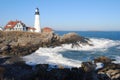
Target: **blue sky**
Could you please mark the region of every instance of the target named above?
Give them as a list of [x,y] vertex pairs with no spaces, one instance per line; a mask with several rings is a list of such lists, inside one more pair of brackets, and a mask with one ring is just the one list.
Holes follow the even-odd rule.
[[34,12],[36,7],[38,7],[40,9],[40,13],[41,27],[49,26],[54,29],[57,30],[69,30],[86,31],[90,30],[105,31],[120,31],[120,0],[0,0],[0,26],[2,26],[6,25],[7,22],[11,20],[19,20],[23,21],[26,25],[31,26],[35,25],[34,24]]

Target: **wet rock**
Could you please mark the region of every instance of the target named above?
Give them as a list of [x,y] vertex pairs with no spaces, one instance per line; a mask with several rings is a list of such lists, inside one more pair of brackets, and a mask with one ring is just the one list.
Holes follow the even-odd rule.
[[4,67],[0,67],[0,80],[3,80],[3,77],[5,72],[5,68]]
[[100,62],[105,64],[106,63],[111,63],[113,60],[107,57],[103,56],[102,56],[100,57],[99,57],[95,59],[94,60],[95,64],[96,63]]
[[91,62],[82,62],[81,67],[85,70],[83,71],[88,72],[95,71],[96,65]]
[[120,73],[118,74],[117,74],[111,77],[112,80],[120,80]]
[[[119,66],[120,64],[116,64],[112,63],[105,66],[101,69],[95,70],[96,66],[94,63],[90,62],[84,62],[82,63],[82,67],[78,68],[70,68],[60,67],[62,66],[58,67],[51,67],[47,64],[41,64],[30,66],[26,64],[24,64],[26,63],[20,60],[19,62],[19,56],[17,61],[17,58],[16,60],[17,56],[16,58],[12,57],[13,58],[5,57],[7,58],[3,57],[5,58],[0,58],[1,63],[0,66],[0,74],[1,79],[6,80],[119,80],[120,78],[120,66]],[[6,61],[10,61],[10,63],[5,63]]]
[[[100,76],[100,75],[103,75],[103,74],[106,75],[106,77],[109,77],[109,79],[108,80],[119,80],[120,79],[120,64],[110,63],[111,62],[111,60],[109,60],[109,64],[107,60],[107,63],[105,62],[103,68],[100,69],[98,69],[97,73],[99,74],[99,78],[104,76]],[[101,79],[104,80],[104,79]],[[102,73],[102,74],[101,74]],[[106,80],[107,80],[107,79]]]
[[39,64],[35,66],[35,69],[38,70],[47,70],[49,66],[48,64]]
[[112,80],[115,79],[119,79],[120,77],[120,69],[116,69],[114,70],[110,70],[106,71],[106,73]]
[[120,69],[117,69],[113,70],[108,70],[106,73],[111,75],[112,76],[116,75],[114,74],[119,74],[120,73]]
[[67,80],[69,77],[69,70],[67,69],[53,69],[49,72],[48,73],[48,79],[53,80]]
[[35,75],[34,71],[33,71],[31,66],[29,66],[22,62],[16,62],[18,63],[10,64],[3,65],[6,70],[4,74],[4,79],[7,80],[33,80],[33,79]]
[[0,65],[4,64],[7,60],[11,58],[12,57],[3,57],[1,58],[0,59]]
[[85,71],[81,68],[72,68],[70,71],[69,79],[66,79],[69,80],[71,79],[72,80],[87,80],[86,77],[87,79],[86,75],[87,76]]
[[97,75],[95,71],[96,65],[91,62],[83,62],[81,66],[81,68],[86,72],[85,74],[86,76],[85,75],[86,80],[98,80]]
[[80,45],[78,43],[78,42],[83,45],[89,45],[89,42],[87,41],[91,41],[89,39],[78,35],[79,34],[73,33],[70,33],[66,34],[61,37],[61,41],[62,43],[66,43],[67,44],[72,43],[73,47],[75,46],[79,46],[80,47]]
[[19,62],[23,62],[24,64],[24,61],[22,60],[23,59],[17,56],[11,56],[13,57],[9,57],[4,63],[5,64],[13,64]]
[[107,74],[103,73],[98,73],[97,78],[98,76],[98,80],[111,80],[109,76]]

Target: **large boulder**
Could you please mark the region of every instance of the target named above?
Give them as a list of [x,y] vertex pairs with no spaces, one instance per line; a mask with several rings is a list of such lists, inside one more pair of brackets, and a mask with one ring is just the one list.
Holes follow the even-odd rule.
[[60,40],[61,43],[66,44],[72,44],[72,47],[77,46],[77,47],[81,47],[81,45],[87,45],[94,46],[88,42],[91,41],[87,38],[81,36],[75,33],[69,33],[64,35],[63,35]]
[[95,59],[94,60],[95,63],[101,62],[102,63],[110,63],[114,60],[104,56],[101,56]]
[[85,78],[87,78],[84,80],[98,80],[98,79],[97,75],[95,71],[96,65],[91,62],[82,62],[82,65],[81,66],[84,71],[85,71],[85,76],[86,74]]
[[[100,75],[104,75],[102,74],[106,75],[106,77],[112,80],[119,80],[120,78],[120,64],[110,63],[108,64],[107,64],[102,68],[97,71],[97,72],[99,75],[98,74],[99,78],[100,78],[104,77],[103,78],[105,77]],[[105,79],[100,79],[103,80]]]
[[101,68],[97,70],[98,76],[99,79],[102,80],[119,80],[120,78],[120,64],[118,64],[112,63],[113,59],[107,58],[109,57],[102,56],[100,57],[99,57],[95,59],[94,60],[95,64],[96,63],[100,62],[104,64],[105,65]]
[[91,62],[82,62],[81,67],[85,70],[83,71],[88,72],[95,71],[96,65]]

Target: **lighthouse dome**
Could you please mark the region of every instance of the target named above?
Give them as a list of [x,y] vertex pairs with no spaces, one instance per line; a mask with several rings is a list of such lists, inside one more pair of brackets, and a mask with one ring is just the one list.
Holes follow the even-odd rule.
[[39,10],[40,9],[36,8],[35,12],[39,12]]
[[39,15],[39,10],[40,9],[36,8],[35,13],[35,15]]

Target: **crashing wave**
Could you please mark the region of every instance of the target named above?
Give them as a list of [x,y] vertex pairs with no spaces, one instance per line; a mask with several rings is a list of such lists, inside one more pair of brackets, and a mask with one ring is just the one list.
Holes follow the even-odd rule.
[[71,48],[72,44],[64,44],[63,47],[64,49],[71,50],[78,50],[82,51],[80,50],[85,51],[98,50],[105,50],[113,46],[116,46],[120,44],[120,41],[115,41],[107,39],[102,39],[104,38],[100,39],[91,38],[89,42],[91,44],[93,44],[93,46],[87,45],[81,45],[80,43],[81,47],[76,47],[72,48],[72,46]]
[[[63,55],[58,52],[65,51],[73,50],[82,51],[92,51],[101,50],[99,51],[103,50],[102,51],[106,50],[111,47],[115,46],[120,45],[120,41],[115,41],[107,39],[99,39],[92,38],[89,40],[91,41],[89,42],[95,46],[85,45],[81,45],[80,43],[81,47],[73,47],[72,49],[72,46],[71,48],[72,44],[65,44],[61,46],[52,48],[39,48],[37,51],[30,55],[23,57],[23,58],[26,62],[26,63],[31,65],[36,64],[48,64],[59,65],[68,66],[75,67],[79,67],[81,66],[81,62],[83,61],[74,60],[64,57],[63,56]],[[118,58],[119,59],[120,61],[120,58]]]

